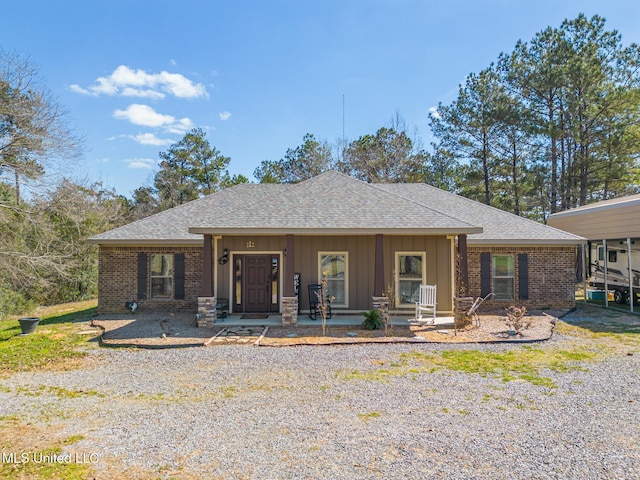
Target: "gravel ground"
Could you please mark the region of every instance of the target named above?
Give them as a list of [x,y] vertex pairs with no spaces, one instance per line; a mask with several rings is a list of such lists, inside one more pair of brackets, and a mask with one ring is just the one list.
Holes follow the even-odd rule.
[[[399,364],[403,352],[435,353],[446,350],[517,351],[530,347],[519,345],[484,345],[384,344],[266,348],[237,345],[161,350],[92,350],[84,368],[72,371],[17,374],[2,380],[0,387],[0,417],[17,416],[22,423],[53,427],[59,435],[84,435],[65,451],[98,454],[93,470],[97,478],[105,478],[392,479],[422,478],[465,479],[623,479],[640,478],[640,422],[637,417],[640,400],[640,350],[637,343],[620,343],[599,361],[580,363],[580,369],[542,372],[557,385],[555,389],[521,380],[505,382],[500,378],[444,370],[388,376],[386,383],[370,378],[351,379],[347,374],[354,369],[370,373]],[[559,349],[594,340],[558,335],[534,348]]]

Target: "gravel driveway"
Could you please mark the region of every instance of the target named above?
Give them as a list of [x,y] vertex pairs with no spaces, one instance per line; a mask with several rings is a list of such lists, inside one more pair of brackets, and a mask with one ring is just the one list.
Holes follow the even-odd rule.
[[[51,427],[59,434],[85,436],[65,450],[98,455],[93,469],[97,478],[118,478],[377,479],[437,478],[450,479],[623,479],[640,478],[640,420],[640,350],[637,342],[619,342],[597,361],[580,363],[577,370],[543,372],[556,387],[444,369],[418,373],[404,354],[415,352],[430,354],[454,350],[519,351],[530,347],[519,345],[359,345],[320,347],[261,348],[238,345],[170,350],[92,350],[84,368],[72,371],[18,374],[2,380],[0,391],[0,417],[17,416],[21,422]],[[551,340],[532,348],[558,350],[595,340],[556,334]],[[403,363],[403,374],[376,376]],[[361,374],[355,378],[349,374],[356,368]]]

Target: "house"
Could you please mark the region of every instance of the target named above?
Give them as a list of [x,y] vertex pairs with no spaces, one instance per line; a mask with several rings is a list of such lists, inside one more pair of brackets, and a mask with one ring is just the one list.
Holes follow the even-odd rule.
[[[638,194],[594,203],[550,215],[547,224],[586,238],[588,242],[581,255],[580,270],[585,266],[581,273],[584,280],[588,280],[592,287],[612,292],[616,303],[630,303],[630,292],[633,292],[637,303],[640,292],[640,194]],[[609,297],[606,293],[604,299],[607,304]],[[631,304],[632,312],[635,306]]]
[[392,289],[399,300],[398,310],[412,311],[420,284],[437,284],[437,306],[439,314],[453,312],[457,270],[465,285],[466,295],[479,296],[493,291],[494,297],[485,304],[502,308],[514,304],[537,308],[564,308],[574,306],[576,246],[584,239],[424,184],[369,184],[331,170],[298,184],[241,184],[93,237],[88,241],[99,245],[99,309],[101,313],[124,311],[126,302],[136,297],[141,311],[209,311],[224,298],[231,313],[244,312],[282,313],[286,317],[309,308],[308,284],[318,283],[325,274],[334,314],[359,312],[372,308],[372,298]]

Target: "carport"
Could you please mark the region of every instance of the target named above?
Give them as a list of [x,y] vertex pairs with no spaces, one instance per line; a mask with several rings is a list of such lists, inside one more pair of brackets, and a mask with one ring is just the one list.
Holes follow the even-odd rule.
[[[640,290],[640,194],[602,201],[562,212],[553,214],[548,217],[548,225],[589,239],[587,245],[582,246],[578,275],[579,280],[583,282],[585,294],[585,301],[596,298],[599,291],[603,292],[605,306],[609,307],[610,293],[616,303],[627,303],[633,313],[635,303],[637,311],[638,297]],[[597,290],[588,290],[588,286],[592,288]]]

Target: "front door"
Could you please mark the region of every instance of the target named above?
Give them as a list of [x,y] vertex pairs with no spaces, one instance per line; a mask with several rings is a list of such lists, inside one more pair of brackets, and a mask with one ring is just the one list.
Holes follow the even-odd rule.
[[233,293],[234,303],[233,312],[262,313],[279,312],[279,268],[280,258],[278,254],[244,254],[234,255],[234,280]]
[[244,287],[245,293],[244,304],[244,311],[249,312],[270,312],[271,297],[270,293],[271,285],[271,255],[244,255]]

